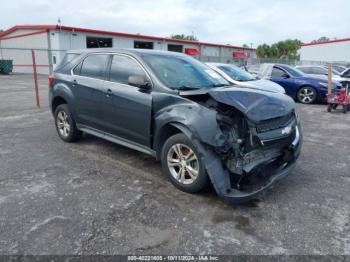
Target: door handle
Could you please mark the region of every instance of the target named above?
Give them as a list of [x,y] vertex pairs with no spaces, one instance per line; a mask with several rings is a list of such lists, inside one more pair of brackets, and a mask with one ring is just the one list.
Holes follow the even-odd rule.
[[107,89],[106,96],[109,97],[111,97],[109,96],[113,94],[111,93],[113,93],[111,89]]

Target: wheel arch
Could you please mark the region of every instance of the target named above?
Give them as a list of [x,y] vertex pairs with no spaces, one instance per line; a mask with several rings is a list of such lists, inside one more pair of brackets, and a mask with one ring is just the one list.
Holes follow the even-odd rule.
[[182,124],[178,122],[169,122],[161,127],[159,131],[158,131],[153,144],[153,148],[156,153],[156,159],[159,160],[161,156],[161,152],[164,144],[167,139],[176,134],[182,133],[188,137],[190,138],[191,136],[191,132],[187,127]]
[[51,109],[52,113],[54,113],[57,107],[62,104],[68,104],[68,103],[65,98],[64,98],[61,96],[57,96],[53,98],[51,105]]
[[57,83],[50,91],[51,100],[50,103],[50,107],[53,114],[58,105],[62,104],[66,104],[70,107],[73,114],[74,114],[74,108],[71,108],[72,101],[74,101],[74,96],[72,90],[66,84],[62,83]]

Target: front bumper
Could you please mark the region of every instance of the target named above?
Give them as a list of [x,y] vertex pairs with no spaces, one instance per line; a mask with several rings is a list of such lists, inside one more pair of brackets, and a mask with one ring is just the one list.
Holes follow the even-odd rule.
[[233,203],[241,203],[246,202],[254,198],[258,197],[258,195],[264,191],[269,188],[276,182],[284,178],[290,174],[293,170],[296,164],[296,160],[297,160],[300,154],[302,143],[302,130],[300,125],[297,125],[296,130],[296,134],[295,138],[288,148],[290,154],[291,152],[291,157],[287,164],[282,169],[277,171],[270,175],[268,179],[265,184],[258,189],[250,192],[241,191],[236,189],[230,189],[225,191],[225,193],[221,194],[225,201]]

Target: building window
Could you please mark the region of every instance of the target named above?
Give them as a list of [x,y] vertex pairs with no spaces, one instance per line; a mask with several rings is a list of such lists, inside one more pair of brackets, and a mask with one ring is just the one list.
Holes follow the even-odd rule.
[[99,48],[112,47],[112,38],[93,37],[87,37],[86,40],[86,44],[87,48]]
[[183,51],[183,45],[168,44],[168,51],[178,52],[182,53]]
[[134,41],[134,42],[134,48],[139,49],[153,49],[153,42],[136,41]]

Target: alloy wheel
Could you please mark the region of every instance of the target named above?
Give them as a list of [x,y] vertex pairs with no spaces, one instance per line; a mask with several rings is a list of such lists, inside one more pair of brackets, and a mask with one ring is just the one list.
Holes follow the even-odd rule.
[[70,132],[71,127],[70,124],[68,116],[65,111],[59,111],[57,115],[57,127],[59,132],[61,136],[66,137],[68,137]]
[[189,147],[183,144],[174,144],[169,150],[167,156],[167,163],[169,170],[171,174],[178,182],[186,185],[191,184],[195,181],[198,176],[199,172],[199,162],[197,157],[193,150]]
[[312,103],[314,101],[315,97],[315,93],[312,89],[308,88],[302,88],[299,92],[299,98],[300,102],[307,104]]

